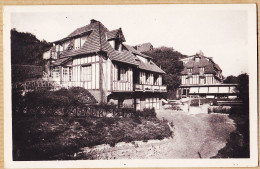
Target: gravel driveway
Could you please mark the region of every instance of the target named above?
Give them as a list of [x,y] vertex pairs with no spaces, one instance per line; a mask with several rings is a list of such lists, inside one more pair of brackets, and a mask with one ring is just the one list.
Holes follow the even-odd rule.
[[93,148],[84,148],[84,151],[80,153],[88,159],[157,159],[200,158],[209,158],[217,154],[220,149],[224,147],[228,138],[230,133],[235,130],[235,126],[233,122],[227,115],[215,114],[189,114],[162,110],[162,111],[157,112],[157,117],[160,119],[165,119],[174,124],[173,130],[174,134],[172,138],[161,140],[150,140],[147,142],[138,141],[131,143],[119,143],[112,147],[108,145],[100,145]]

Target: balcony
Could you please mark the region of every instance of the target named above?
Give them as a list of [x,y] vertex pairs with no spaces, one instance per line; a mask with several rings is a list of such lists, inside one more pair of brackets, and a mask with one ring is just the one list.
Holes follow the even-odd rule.
[[157,85],[153,85],[139,84],[135,84],[134,87],[134,91],[147,92],[167,92],[167,87],[165,86],[159,85],[161,86]]
[[113,81],[113,91],[116,92],[129,92],[133,91],[133,83],[125,81]]
[[202,71],[200,71],[199,74],[200,77],[205,78],[204,72]]

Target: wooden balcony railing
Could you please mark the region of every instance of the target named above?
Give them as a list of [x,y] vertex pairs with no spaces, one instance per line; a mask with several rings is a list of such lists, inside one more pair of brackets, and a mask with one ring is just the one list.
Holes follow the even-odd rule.
[[113,81],[113,91],[119,91],[117,92],[122,91],[133,91],[133,83],[125,81]]
[[151,92],[167,92],[167,87],[162,85],[153,85],[139,84],[135,84],[134,86],[134,90],[136,91]]

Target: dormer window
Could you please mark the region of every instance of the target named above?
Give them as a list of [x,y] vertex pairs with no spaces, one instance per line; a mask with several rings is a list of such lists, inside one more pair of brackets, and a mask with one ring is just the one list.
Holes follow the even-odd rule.
[[187,72],[190,73],[192,73],[192,68],[187,68]]
[[200,62],[200,57],[196,57],[195,60],[195,62]]
[[75,48],[76,50],[80,48],[81,46],[81,42],[80,44],[81,39],[80,38],[76,38],[78,39],[75,39]]
[[115,40],[115,50],[121,51],[122,50],[122,46],[121,41],[117,40]]
[[204,74],[205,67],[200,67],[200,72],[203,72]]

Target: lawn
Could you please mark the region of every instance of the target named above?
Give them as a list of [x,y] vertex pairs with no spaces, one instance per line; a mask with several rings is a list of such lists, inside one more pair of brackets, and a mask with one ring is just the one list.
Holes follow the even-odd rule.
[[172,136],[172,132],[170,130],[166,121],[161,121],[154,117],[118,118],[105,118],[107,117],[99,118],[87,118],[55,116],[25,116],[13,119],[13,146],[14,160],[22,161],[25,160],[73,160],[74,158],[73,154],[78,152],[80,148],[93,146],[103,144],[108,144],[112,146],[119,142],[146,141],[152,139],[161,139]]

